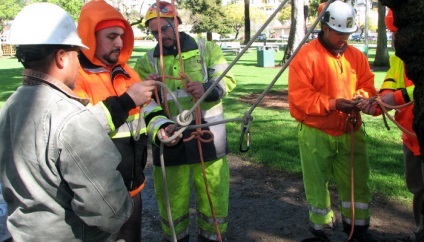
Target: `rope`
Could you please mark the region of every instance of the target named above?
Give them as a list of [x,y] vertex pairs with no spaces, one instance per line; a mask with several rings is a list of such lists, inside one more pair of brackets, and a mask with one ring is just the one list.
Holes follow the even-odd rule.
[[[145,125],[144,116],[144,111],[143,107],[146,105],[141,105],[140,108],[138,122],[133,139],[135,140],[133,141],[138,141],[140,138],[140,134],[141,128],[147,126]],[[132,127],[133,126],[129,125],[131,133],[132,133]],[[148,102],[150,102],[149,100]]]
[[[190,111],[191,114],[197,106],[200,106],[200,103],[204,101],[204,100],[214,88],[225,76],[229,71],[238,61],[241,57],[249,48],[255,40],[259,35],[275,17],[284,6],[289,0],[284,0],[275,10],[270,16],[266,22],[262,26],[252,38],[240,52],[224,71],[222,73],[212,84],[208,90],[206,90],[206,91],[202,97],[198,99],[199,100],[195,103]],[[306,38],[303,39],[306,41]],[[308,31],[309,33],[312,31]],[[276,82],[275,80],[274,83]]]
[[[190,78],[184,72],[184,66],[182,60],[181,49],[176,11],[174,11],[174,23],[175,29],[173,29],[176,38],[179,60],[180,72],[179,77],[165,76],[164,65],[162,37],[160,22],[158,20],[158,31],[160,58],[161,81],[166,85],[166,78],[176,80],[180,80],[186,90],[186,83],[191,82]],[[222,240],[214,210],[209,190],[204,163],[201,142],[211,142],[214,136],[210,131],[202,130],[199,126],[194,133],[193,131],[190,137],[183,140],[185,142],[189,141],[196,138],[198,146],[203,175],[208,199],[216,231],[219,241],[222,242]],[[163,156],[163,145],[161,145],[161,155],[162,177],[164,185],[164,190],[166,202],[168,218],[168,222],[172,233],[173,240],[176,242],[177,240],[172,218],[168,191],[166,183],[166,177],[165,166]],[[165,112],[169,118],[173,117],[170,115],[167,94],[170,93],[168,88],[165,88],[163,93],[164,97]],[[201,113],[200,106],[197,106],[195,110],[196,113],[195,118],[196,118],[195,122],[197,125],[201,124]],[[192,112],[189,113],[185,112],[183,117],[184,121],[187,120]],[[209,139],[202,138],[202,136],[207,133],[211,136]],[[158,19],[160,19],[159,8],[156,8]],[[171,4],[175,7],[175,2],[172,0]],[[175,104],[178,99],[173,96]],[[196,99],[194,97],[192,102],[196,103]],[[159,0],[155,1],[159,6]],[[156,95],[158,99],[160,95]],[[179,133],[183,133],[182,129]],[[174,134],[176,137],[178,134]]]
[[[200,116],[200,104],[236,63],[252,44],[257,37],[275,17],[283,7],[289,0],[284,0],[253,37],[236,57],[222,73],[212,84],[199,99],[193,99],[194,103],[193,107],[187,112],[180,112],[180,116],[177,120],[181,119],[184,123],[196,110],[196,125],[196,126],[185,124],[184,129],[191,128],[199,129],[204,126],[199,122],[197,120]],[[244,117],[240,119],[233,119],[230,121],[239,121],[243,122],[241,130],[242,130],[242,134],[247,133],[247,142],[249,148],[250,138],[250,129],[253,119],[250,115],[273,86],[288,66],[294,57],[306,41],[311,32],[313,31],[325,12],[329,5],[334,0],[330,0],[325,6],[323,10],[318,16],[312,27],[307,32],[302,40],[291,56],[283,66],[275,77],[258,99],[244,115]],[[178,31],[175,31],[180,65],[180,78],[168,76],[165,76],[164,71],[163,51],[162,42],[162,36],[160,22],[158,20],[158,33],[160,57],[161,78],[163,86],[166,86],[165,79],[173,79],[182,80],[186,79],[190,81],[187,75],[184,74],[182,60]],[[210,196],[204,168],[204,163],[202,155],[201,156],[202,170],[205,182],[206,190],[211,209],[212,214],[219,241],[222,241]],[[205,131],[200,132],[198,129],[195,133],[194,131],[191,136],[183,141],[188,141],[194,138],[198,139],[199,154],[201,154],[201,142],[209,142],[213,139],[213,135],[211,132],[211,138],[207,140],[201,138]],[[170,212],[170,208],[168,192],[166,190],[165,195],[167,206],[169,224],[172,231],[174,241],[176,241],[175,229],[174,229],[172,217]],[[161,162],[164,185],[164,189],[167,190],[166,183],[166,178],[163,157],[163,145],[161,145]],[[169,89],[165,88],[164,95],[164,102],[166,114],[170,117],[167,95],[169,93]],[[180,130],[167,140],[161,140],[162,142],[171,141],[183,131]],[[174,10],[174,25],[178,30],[178,21]],[[160,20],[159,9],[156,9],[158,18]],[[177,99],[173,94],[174,103],[178,103]],[[156,89],[155,93],[157,100],[159,96]],[[172,0],[172,5],[175,6],[174,0]],[[216,125],[211,123],[206,126]],[[160,1],[157,0],[157,6]],[[160,103],[158,99],[156,103]],[[220,121],[215,124],[221,123]]]
[[[177,239],[174,225],[171,211],[169,198],[169,194],[167,186],[167,182],[163,154],[163,143],[161,143],[160,150],[160,157],[162,176],[163,185],[164,189],[163,190],[165,198],[168,221],[169,226],[171,231],[172,237],[173,242],[177,242]],[[160,23],[161,23],[160,18],[160,10],[159,6],[160,1],[156,0],[156,12],[158,21],[157,22],[159,48],[160,58],[159,57],[161,72],[161,81],[165,80],[164,69],[163,53],[162,38],[162,33]],[[167,92],[164,92],[165,106],[165,111],[168,117],[170,117],[167,99]],[[159,96],[156,90],[155,92],[158,105],[160,105]],[[174,18],[176,18],[175,11],[174,12]],[[174,5],[173,1],[172,2]]]
[[388,131],[390,128],[387,124],[385,117],[389,118],[400,130],[408,135],[413,136],[411,137],[416,137],[416,134],[411,132],[398,123],[394,118],[394,117],[389,114],[389,110],[387,109],[393,109],[397,111],[395,112],[400,112],[399,109],[405,107],[409,106],[414,104],[414,101],[409,102],[401,105],[392,106],[387,104],[382,101],[381,100],[379,96],[377,96],[373,98],[374,100],[372,101],[376,101],[381,108],[383,112],[382,114],[383,116],[383,120]]
[[[354,181],[355,183],[354,172],[354,131],[353,127],[356,122],[355,112],[352,112],[349,116],[347,121],[350,123],[351,148],[350,164],[351,168],[350,170],[351,192],[351,229],[348,238],[349,242],[352,238],[354,233],[355,215],[355,190]],[[390,129],[385,118],[387,116],[392,122],[396,124],[399,129],[403,132],[416,138],[416,134],[412,133],[405,128],[401,125],[389,114],[387,109],[394,109],[398,112],[400,108],[406,107],[415,103],[412,101],[405,104],[395,106],[387,104],[382,101],[378,95],[370,99],[371,103],[372,102],[376,101],[381,108],[383,112],[382,114],[385,125],[388,130]],[[352,102],[355,104],[360,102],[363,100],[357,100]]]
[[350,162],[350,172],[351,192],[351,229],[348,238],[348,242],[352,239],[354,231],[355,217],[355,187],[354,182],[355,184],[354,171],[354,126],[357,122],[356,115],[353,111],[349,116],[348,119],[350,130],[351,143]]
[[[305,36],[299,44],[299,45],[295,50],[292,55],[283,66],[266,89],[264,91],[254,104],[251,107],[248,112],[246,112],[242,118],[227,120],[227,122],[234,122],[232,121],[242,122],[241,133],[242,131],[242,136],[246,133],[249,135],[252,119],[253,121],[251,114],[255,108],[256,108],[266,95],[271,89],[282,74],[288,66],[294,57],[306,41],[319,22],[331,2],[336,0],[330,0],[324,7],[322,12],[318,16],[316,20],[311,27],[306,33]],[[257,32],[254,36],[223,72],[212,84],[209,89],[205,91],[204,95],[198,99],[196,103],[193,105],[192,109],[187,112],[185,112],[184,116],[188,116],[193,112],[213,89],[222,79],[237,62],[253,43],[255,39],[266,27],[284,6],[289,0],[284,0],[274,12],[268,19],[265,23]],[[172,77],[166,76],[162,73],[162,80],[166,78],[177,79],[176,77]],[[161,39],[159,39],[160,49],[162,52],[161,43]],[[175,103],[178,103],[177,99],[173,97]],[[195,126],[189,126],[185,128],[195,128]],[[211,126],[219,123],[212,123],[208,125]],[[160,29],[159,27],[159,36],[161,36]],[[160,64],[163,65],[163,60],[161,60]],[[167,100],[166,97],[163,99]],[[184,121],[186,117],[183,118]],[[167,103],[164,104],[167,106]]]
[[253,112],[254,108],[256,108],[265,96],[267,94],[277,81],[285,70],[289,65],[300,49],[307,40],[310,34],[315,28],[324,14],[326,9],[327,9],[331,2],[335,1],[333,0],[329,0],[324,7],[322,11],[318,16],[317,18],[311,27],[307,32],[304,37],[301,41],[298,46],[294,51],[293,53],[274,78],[270,84],[264,91],[257,100],[251,107],[248,113],[250,114]]
[[174,224],[172,219],[171,206],[170,208],[169,194],[167,184],[166,174],[164,160],[163,153],[163,149],[164,143],[161,143],[160,148],[160,160],[162,175],[162,181],[164,189],[163,190],[165,197],[166,206],[168,221],[169,226],[172,234],[172,238],[173,242],[177,242],[177,239]]

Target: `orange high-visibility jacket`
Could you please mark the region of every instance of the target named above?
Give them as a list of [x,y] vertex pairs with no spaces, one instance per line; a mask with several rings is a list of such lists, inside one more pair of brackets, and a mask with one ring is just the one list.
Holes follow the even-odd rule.
[[[354,47],[348,45],[343,53],[336,55],[329,52],[320,42],[318,38],[303,46],[298,53],[293,59],[289,68],[289,84],[288,88],[290,111],[291,115],[298,121],[304,124],[321,130],[331,135],[336,136],[343,134],[349,131],[347,124],[348,115],[337,110],[335,103],[337,98],[352,99],[357,95],[361,95],[365,98],[369,98],[377,94],[374,85],[374,75],[371,71],[366,57],[361,51]],[[357,129],[361,126],[360,114],[357,113],[357,123],[354,128]]]
[[[380,95],[390,92],[394,92],[394,97],[397,105],[401,105],[409,102],[414,100],[413,93],[415,86],[414,84],[406,75],[403,61],[395,55],[390,56],[390,68],[386,74],[385,78],[380,90]],[[412,111],[414,105],[409,105],[400,109],[400,112],[395,112],[395,120],[403,127],[412,133],[415,133],[412,127],[413,121],[414,116]],[[407,134],[403,132],[402,135],[402,139],[405,145],[416,155],[420,155],[420,149],[418,141],[416,137]]]
[[[122,160],[118,168],[131,195],[135,195],[142,189],[145,178],[143,172],[147,159],[147,133],[151,136],[154,141],[158,142],[156,134],[160,128],[171,123],[165,116],[162,108],[153,101],[141,109],[135,105],[131,98],[125,93],[130,85],[141,81],[138,75],[127,63],[133,51],[134,37],[132,29],[128,22],[110,5],[103,1],[91,1],[83,6],[79,20],[78,33],[83,43],[90,48],[83,50],[80,59],[81,67],[75,85],[74,91],[81,97],[88,98],[93,106],[91,110],[115,144],[122,156]],[[107,66],[95,57],[96,45],[95,29],[98,23],[110,19],[121,20],[125,23],[125,31],[123,37],[123,43],[118,62],[113,66]],[[141,135],[137,141],[137,135]],[[92,14],[93,10],[97,14]]]

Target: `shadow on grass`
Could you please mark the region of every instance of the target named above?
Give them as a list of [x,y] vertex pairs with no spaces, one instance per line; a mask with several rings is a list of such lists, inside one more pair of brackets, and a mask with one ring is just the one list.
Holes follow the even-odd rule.
[[17,88],[21,85],[22,81],[22,74],[23,68],[12,68],[10,69],[3,69],[1,70],[0,79],[0,91],[1,89],[0,96],[0,102],[3,102],[7,100]]

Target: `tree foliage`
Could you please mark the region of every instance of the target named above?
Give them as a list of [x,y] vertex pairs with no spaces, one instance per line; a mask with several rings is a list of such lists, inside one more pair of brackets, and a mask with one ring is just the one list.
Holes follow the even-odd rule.
[[234,32],[236,33],[235,38],[236,40],[244,24],[244,5],[242,4],[232,4],[225,7],[224,8],[224,12],[226,15],[231,25]]
[[2,0],[0,3],[0,32],[3,32],[4,27],[7,21],[12,20],[23,7],[25,4],[23,0]]
[[321,0],[310,0],[309,4],[308,13],[308,17],[312,17],[310,16],[316,17],[318,14],[318,8],[321,2],[324,2]]
[[292,7],[291,9],[291,4],[286,4],[279,13],[277,17],[281,24],[285,24],[285,22],[289,21],[291,18],[291,13]]
[[267,19],[267,15],[262,11],[259,9],[255,7],[249,9],[251,10],[251,17],[250,15],[251,25],[252,27],[255,32],[265,23]]
[[179,3],[185,8],[191,10],[191,18],[193,26],[192,28],[192,32],[196,33],[200,33],[207,32],[207,39],[210,40],[212,39],[212,32],[223,34],[231,32],[231,23],[228,21],[221,5],[221,0],[183,0]]
[[33,0],[28,3],[45,2],[49,2],[57,5],[61,7],[70,14],[71,17],[76,21],[78,20],[82,6],[84,5],[84,1],[78,0]]
[[[120,0],[111,0],[110,2],[112,6],[114,6],[124,17],[130,24],[132,26],[136,26],[137,24],[140,29],[140,27],[145,28],[142,26],[140,26],[142,23],[146,13],[142,13],[141,11],[145,2],[146,1],[141,1],[141,5],[134,4],[134,3],[130,1]],[[140,8],[135,8],[137,6]]]

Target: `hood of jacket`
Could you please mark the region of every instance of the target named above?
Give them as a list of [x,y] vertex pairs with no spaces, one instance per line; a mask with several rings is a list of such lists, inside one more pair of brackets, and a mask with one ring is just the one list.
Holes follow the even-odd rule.
[[125,33],[123,39],[123,45],[120,56],[118,62],[114,65],[122,65],[126,63],[131,56],[133,50],[134,44],[134,35],[133,31],[131,27],[125,18],[112,6],[107,3],[103,0],[95,0],[87,2],[82,8],[78,23],[77,31],[84,44],[90,48],[88,49],[82,50],[83,53],[87,58],[90,62],[97,66],[101,66],[105,67],[107,66],[95,57],[96,46],[96,42],[95,29],[97,24],[105,20],[121,20],[126,24]]

